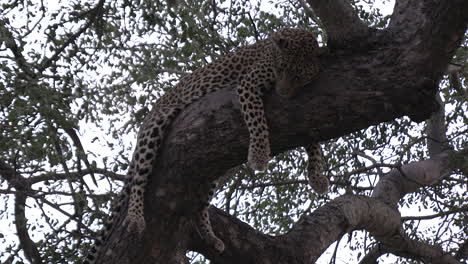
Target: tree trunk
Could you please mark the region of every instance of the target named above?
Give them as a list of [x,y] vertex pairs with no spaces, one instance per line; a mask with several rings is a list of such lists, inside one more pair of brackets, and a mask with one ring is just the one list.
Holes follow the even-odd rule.
[[[248,134],[239,109],[235,87],[227,87],[192,104],[177,117],[168,132],[148,185],[145,200],[146,230],[141,238],[126,232],[126,227],[117,224],[96,263],[186,263],[185,252],[192,249],[201,252],[215,263],[310,263],[315,261],[329,245],[346,233],[356,229],[367,229],[375,238],[389,246],[389,252],[416,257],[431,257],[432,263],[458,263],[436,247],[409,240],[402,231],[399,212],[395,210],[397,201],[409,191],[396,189],[387,182],[382,182],[374,197],[342,196],[319,208],[311,215],[303,216],[286,235],[275,237],[265,235],[216,208],[209,210],[215,233],[226,243],[226,251],[219,256],[201,241],[190,219],[199,207],[196,196],[206,188],[206,183],[220,177],[231,168],[246,161],[248,145]],[[317,80],[306,87],[293,99],[285,99],[273,94],[265,96],[265,109],[270,129],[270,139],[273,154],[314,142],[339,137],[361,129],[406,115],[416,121],[427,119],[438,107],[435,95],[444,71],[465,33],[468,13],[468,0],[436,1],[420,1],[398,0],[388,28],[379,31],[363,27],[356,14],[351,12],[348,1],[308,1],[324,23],[330,38],[330,53],[322,57],[323,70]],[[428,161],[423,167],[439,164],[433,180],[438,180],[447,156]],[[413,170],[410,163],[406,176],[418,178],[424,169]],[[405,177],[395,177],[399,183],[406,184]],[[342,20],[331,18],[341,13]],[[384,225],[385,229],[375,228]]]

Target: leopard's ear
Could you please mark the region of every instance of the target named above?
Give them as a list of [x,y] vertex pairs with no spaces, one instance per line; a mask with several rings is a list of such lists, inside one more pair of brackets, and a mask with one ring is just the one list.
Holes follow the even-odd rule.
[[289,42],[288,39],[283,36],[280,36],[276,35],[278,36],[273,36],[273,41],[276,45],[278,48],[283,49],[287,49],[288,47]]

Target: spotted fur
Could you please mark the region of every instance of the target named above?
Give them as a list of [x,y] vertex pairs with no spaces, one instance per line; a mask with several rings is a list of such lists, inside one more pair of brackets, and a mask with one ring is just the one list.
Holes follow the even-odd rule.
[[325,164],[323,159],[323,155],[321,147],[319,143],[316,143],[305,147],[306,152],[308,156],[308,160],[307,173],[309,184],[315,192],[322,194],[327,192],[329,187],[329,182],[327,178],[322,174],[325,168]]
[[[126,185],[120,200],[128,202],[128,210],[124,224],[128,224],[127,230],[131,232],[141,232],[145,230],[144,209],[144,196],[146,183],[152,169],[152,165],[157,155],[163,139],[166,128],[179,112],[193,102],[210,93],[225,87],[237,87],[241,109],[250,137],[248,156],[248,164],[252,169],[261,170],[265,169],[270,158],[270,148],[268,128],[264,113],[262,95],[273,89],[282,97],[292,97],[298,89],[316,78],[319,72],[319,47],[313,34],[305,30],[286,28],[275,33],[267,39],[259,41],[255,44],[240,49],[236,52],[226,55],[182,78],[174,88],[157,100],[139,131],[137,142],[128,174],[130,180]],[[216,188],[216,183],[212,183],[210,191],[200,198],[200,203],[203,207],[197,215],[195,222],[202,239],[220,253],[224,250],[224,244],[213,232],[209,219],[208,206]],[[309,174],[310,182],[315,190],[321,192],[326,191],[328,184],[327,179],[321,176],[322,160],[319,143],[306,148],[309,158]],[[97,239],[97,243],[84,263],[92,263],[100,244],[107,238],[105,230],[102,235]],[[115,219],[111,217],[109,227]]]

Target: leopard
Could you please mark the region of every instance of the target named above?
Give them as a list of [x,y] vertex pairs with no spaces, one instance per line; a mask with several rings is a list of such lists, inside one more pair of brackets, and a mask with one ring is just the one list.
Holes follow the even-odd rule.
[[[247,158],[247,165],[254,170],[264,171],[271,157],[268,127],[264,110],[263,96],[273,90],[281,97],[292,98],[300,88],[316,79],[321,69],[319,58],[323,53],[314,34],[306,29],[294,28],[283,28],[272,34],[267,38],[220,57],[207,65],[181,77],[178,83],[156,101],[140,127],[135,148],[127,175],[128,180],[125,184],[115,211],[121,210],[123,201],[129,203],[123,223],[131,233],[141,233],[145,230],[144,205],[145,188],[167,128],[179,113],[189,105],[207,95],[226,87],[236,87],[241,112],[249,134],[249,144]],[[209,191],[199,196],[201,207],[194,218],[196,228],[199,234],[208,245],[219,253],[224,251],[225,245],[213,232],[208,213],[209,204],[219,183],[215,181],[209,183]],[[312,189],[319,193],[324,193],[328,190],[329,180],[322,174],[324,163],[320,143],[316,141],[305,148],[308,158],[307,175]],[[94,263],[95,256],[106,238],[118,212],[114,212],[92,248],[84,264]]]

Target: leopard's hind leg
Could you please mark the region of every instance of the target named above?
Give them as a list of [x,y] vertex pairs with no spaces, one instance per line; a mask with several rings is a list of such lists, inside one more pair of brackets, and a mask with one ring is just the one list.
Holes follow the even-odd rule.
[[309,185],[318,193],[327,193],[329,186],[329,180],[325,177],[324,173],[325,163],[323,157],[323,155],[320,144],[318,142],[305,147],[308,156],[307,177],[308,175]]
[[202,238],[208,245],[214,249],[219,253],[223,252],[225,247],[224,243],[214,234],[211,224],[208,211],[210,204],[209,204],[216,190],[218,184],[217,180],[211,183],[209,191],[202,194],[201,195],[202,209],[196,212],[195,223],[196,221],[196,226],[197,230]]
[[147,184],[148,178],[152,171],[153,165],[163,140],[165,129],[175,116],[180,110],[180,108],[174,107],[160,107],[152,110],[151,114],[147,118],[144,123],[139,132],[137,143],[133,156],[132,168],[134,168],[134,172],[130,180],[130,185],[129,202],[127,215],[123,224],[128,224],[127,230],[130,232],[136,232],[141,233],[145,230],[144,207],[144,201],[145,189]]

